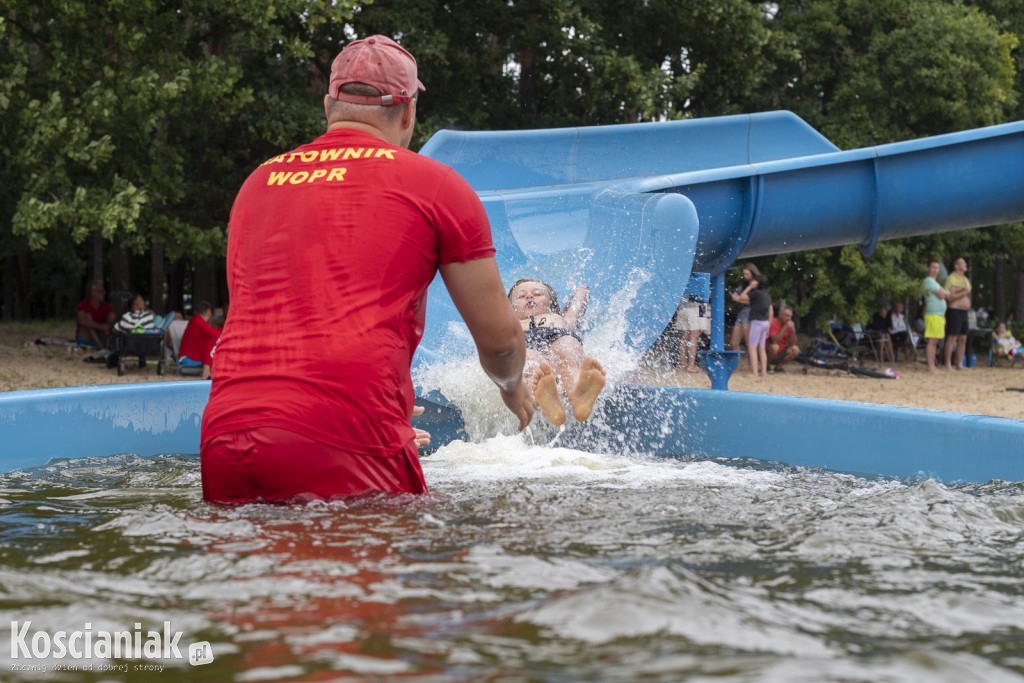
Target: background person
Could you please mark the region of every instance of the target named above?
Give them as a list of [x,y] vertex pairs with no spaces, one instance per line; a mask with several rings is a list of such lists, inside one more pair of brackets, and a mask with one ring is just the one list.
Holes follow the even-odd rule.
[[1013,360],[1024,355],[1024,348],[1021,343],[1008,331],[1005,322],[999,322],[994,330],[993,337],[995,344],[997,356],[1007,358]]
[[113,329],[125,333],[131,333],[137,330],[148,331],[152,331],[155,326],[155,316],[153,312],[147,309],[145,300],[141,293],[136,293],[131,300],[130,307],[115,324]]
[[903,346],[906,358],[917,361],[916,346],[908,328],[903,310],[903,303],[898,301],[893,303],[893,306],[889,316],[889,334],[892,344],[896,347]]
[[414,57],[389,38],[376,36],[350,43],[334,60],[324,105],[328,131],[312,142],[267,161],[250,175],[237,195],[229,220],[227,265],[231,310],[216,352],[216,367],[200,434],[203,499],[223,503],[305,499],[380,492],[426,492],[417,454],[417,435],[410,424],[415,397],[410,372],[412,358],[423,332],[427,289],[438,270],[477,347],[480,363],[523,429],[533,417],[533,403],[522,377],[526,342],[500,279],[486,213],[474,190],[451,168],[407,150],[413,135],[420,84]]
[[758,273],[738,297],[739,303],[750,306],[750,324],[747,340],[747,345],[750,367],[749,374],[753,376],[767,376],[767,364],[766,341],[772,315],[772,303],[771,298],[766,289],[768,282],[767,276]]
[[781,308],[778,316],[772,319],[767,335],[766,344],[766,355],[769,368],[774,364],[776,370],[785,372],[783,366],[794,360],[799,355],[800,350],[796,343],[796,330],[793,318],[793,310],[791,306],[786,305]]
[[895,356],[893,352],[893,345],[889,330],[891,326],[890,313],[886,306],[882,305],[873,315],[866,327],[866,331],[870,336],[872,343],[881,349],[881,356],[880,361],[884,361],[887,353],[891,361],[895,362]]
[[211,321],[213,317],[212,307],[209,302],[201,301],[196,307],[193,315],[188,322],[182,337],[179,348],[179,362],[203,363],[201,379],[207,379],[211,377],[214,349],[221,335],[221,330],[212,326]]
[[76,309],[76,340],[78,344],[97,348],[103,356],[109,352],[110,328],[116,317],[115,312],[111,304],[105,301],[105,289],[101,281],[97,280],[90,283],[88,298],[79,303]]
[[677,309],[676,316],[676,326],[681,334],[679,367],[692,374],[701,371],[697,366],[697,353],[702,334],[709,334],[710,326],[710,318],[700,314],[704,304],[684,295]]
[[935,360],[938,342],[945,337],[945,319],[947,291],[941,287],[936,279],[939,275],[940,265],[937,260],[930,260],[927,269],[927,275],[922,284],[925,294],[924,319],[924,336],[926,340],[926,359],[928,372],[937,372]]
[[946,325],[945,333],[946,339],[944,351],[945,365],[947,369],[961,370],[970,326],[968,313],[971,306],[971,284],[966,276],[967,266],[965,259],[957,258],[953,265],[954,270],[946,278],[944,288],[948,293],[946,300],[947,308],[945,313]]
[[741,305],[731,334],[730,349],[736,351],[740,350],[740,343],[746,340],[749,330],[749,317],[750,309],[749,304],[742,304],[739,298],[751,282],[760,272],[756,265],[752,263],[746,263],[742,269],[742,280],[737,286],[735,291],[730,294],[733,301]]

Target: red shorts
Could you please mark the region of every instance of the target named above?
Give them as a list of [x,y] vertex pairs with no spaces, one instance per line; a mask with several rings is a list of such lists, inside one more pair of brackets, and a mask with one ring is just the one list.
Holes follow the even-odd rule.
[[413,441],[403,450],[390,457],[356,455],[287,430],[276,428],[254,428],[218,435],[203,443],[201,450],[201,470],[203,501],[232,504],[311,499],[328,499],[335,496],[356,495],[378,492],[395,493],[423,493],[427,490],[418,458],[416,445]]

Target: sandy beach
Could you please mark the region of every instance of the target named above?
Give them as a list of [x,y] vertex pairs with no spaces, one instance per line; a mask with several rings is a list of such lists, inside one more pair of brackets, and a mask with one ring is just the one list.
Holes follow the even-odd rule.
[[[1020,419],[1024,419],[1024,392],[1012,389],[1024,389],[1024,363],[987,367],[986,359],[979,357],[980,366],[959,371],[944,371],[934,374],[928,373],[924,363],[906,360],[901,357],[901,361],[890,366],[900,375],[898,379],[882,379],[859,376],[836,370],[812,369],[806,373],[801,365],[790,363],[786,372],[755,378],[746,375],[746,357],[729,382],[731,390],[933,409]],[[132,362],[122,378],[103,364],[83,362],[91,353],[62,345],[32,343],[40,339],[71,339],[75,333],[73,323],[54,322],[0,323],[0,392],[18,390],[151,381],[201,381],[192,376],[177,375],[171,366],[163,376],[158,376],[155,362],[143,369]],[[672,358],[660,356],[635,374],[634,381],[641,384],[710,388],[710,382],[703,372],[689,373],[672,366]],[[869,361],[867,367],[880,367]]]

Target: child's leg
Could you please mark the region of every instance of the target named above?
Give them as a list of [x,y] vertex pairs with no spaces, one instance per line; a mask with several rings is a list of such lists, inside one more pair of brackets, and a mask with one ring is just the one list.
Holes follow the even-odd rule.
[[556,426],[563,425],[566,419],[555,375],[548,363],[541,361],[537,369],[528,381],[528,386],[535,402],[550,422]]
[[605,383],[605,371],[599,362],[594,359],[584,357],[582,344],[572,336],[563,336],[552,344],[548,351],[548,358],[558,379],[561,390],[573,407],[574,416],[579,422],[590,417],[595,402]]
[[761,375],[766,377],[767,373],[767,357],[766,348],[765,344],[760,344],[757,348],[757,355],[759,356],[761,365]]
[[750,374],[757,376],[758,372],[758,355],[756,349],[756,345],[751,345],[753,326],[748,326],[746,338],[747,340],[747,353],[749,358]]
[[586,357],[583,361],[578,379],[573,390],[569,393],[568,398],[573,408],[574,417],[578,421],[584,421],[590,417],[597,399],[605,384],[605,377],[606,373],[602,365],[594,358]]

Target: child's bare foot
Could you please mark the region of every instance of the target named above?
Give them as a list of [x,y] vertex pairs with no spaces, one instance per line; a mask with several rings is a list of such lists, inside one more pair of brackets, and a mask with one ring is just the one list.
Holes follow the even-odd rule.
[[566,417],[561,401],[555,376],[547,363],[542,362],[533,377],[533,392],[534,398],[544,414],[553,425],[560,426],[565,423]]
[[606,371],[596,359],[588,357],[583,360],[579,377],[575,386],[569,393],[568,398],[573,407],[574,418],[578,421],[584,421],[590,417],[597,399],[605,384]]

